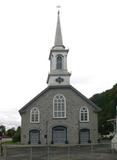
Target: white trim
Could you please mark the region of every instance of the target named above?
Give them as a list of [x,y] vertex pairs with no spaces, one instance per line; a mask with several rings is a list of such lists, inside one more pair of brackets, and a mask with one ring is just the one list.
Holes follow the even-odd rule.
[[[33,107],[30,111],[30,123],[40,123],[40,112],[38,108],[37,107]],[[35,109],[36,109],[36,110],[38,113],[37,112],[38,116],[38,121],[35,121],[35,114],[34,117],[34,121],[32,121],[32,113]]]
[[[88,107],[84,106],[83,105],[80,109],[79,114],[79,121],[82,122],[89,122],[89,111]],[[81,113],[81,112],[84,107],[86,109],[86,113],[84,110],[84,113]],[[85,120],[85,116],[84,118],[85,114],[84,116],[85,112],[87,115],[87,120]],[[81,120],[81,114],[83,114],[83,120]]]
[[[59,119],[63,118],[66,118],[66,97],[65,99],[64,95],[60,94],[56,94],[53,99],[53,118],[61,118]],[[64,109],[63,113],[64,111],[64,116],[60,117],[59,116],[55,116],[55,102],[54,102],[56,97],[58,96],[62,96],[64,100]],[[57,110],[57,112],[58,112],[58,111]],[[61,112],[62,112],[62,111],[61,110]]]

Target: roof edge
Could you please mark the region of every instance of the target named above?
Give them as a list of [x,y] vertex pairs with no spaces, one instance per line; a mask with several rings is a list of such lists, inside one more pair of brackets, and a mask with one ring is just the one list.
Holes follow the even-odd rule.
[[52,89],[56,89],[59,88],[57,89],[61,88],[59,89],[64,88],[70,88],[84,100],[88,103],[95,108],[95,112],[100,112],[102,109],[99,107],[89,99],[81,93],[71,85],[64,85],[62,86],[49,86],[47,87],[41,92],[31,100],[19,110],[20,115],[25,112],[25,111],[27,107],[28,106],[32,103],[39,97],[47,91],[47,90]]
[[20,114],[26,111],[24,111],[27,107],[27,106],[34,102],[37,98],[47,91],[50,87],[49,86],[47,87],[41,92],[31,100],[22,107],[19,111],[20,115],[22,115]]

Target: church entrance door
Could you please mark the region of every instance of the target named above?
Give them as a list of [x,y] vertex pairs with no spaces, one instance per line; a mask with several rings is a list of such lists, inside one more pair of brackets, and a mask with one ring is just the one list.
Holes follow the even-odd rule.
[[56,126],[58,127],[54,127],[52,130],[52,135],[53,143],[56,144],[65,144],[67,141],[67,128],[62,126]]
[[40,140],[40,131],[38,130],[31,130],[29,133],[29,140],[30,144],[39,144]]
[[80,143],[83,144],[89,143],[90,137],[90,130],[88,129],[81,129],[80,132]]

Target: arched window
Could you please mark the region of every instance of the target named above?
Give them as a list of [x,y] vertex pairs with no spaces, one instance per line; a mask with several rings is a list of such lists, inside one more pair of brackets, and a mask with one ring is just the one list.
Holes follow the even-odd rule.
[[80,108],[80,122],[88,122],[89,120],[89,111],[87,107],[84,106]]
[[62,67],[63,63],[63,59],[62,55],[58,55],[56,61],[56,69],[62,69],[63,65]]
[[38,108],[35,107],[31,109],[30,114],[30,122],[33,123],[39,123],[40,119],[40,113]]
[[66,101],[64,96],[62,95],[56,95],[55,97],[54,95],[53,104],[53,117],[56,118],[65,118],[66,116]]

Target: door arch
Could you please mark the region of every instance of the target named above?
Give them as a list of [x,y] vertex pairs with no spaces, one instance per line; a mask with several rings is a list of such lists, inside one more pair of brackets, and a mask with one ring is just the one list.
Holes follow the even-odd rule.
[[53,127],[52,130],[52,142],[55,144],[63,144],[67,143],[67,128],[63,126],[55,126],[57,127]]
[[35,129],[31,130],[29,132],[29,143],[32,144],[40,144],[40,131]]
[[90,130],[85,128],[86,129],[80,129],[79,136],[79,140],[80,144],[85,144],[90,142]]

